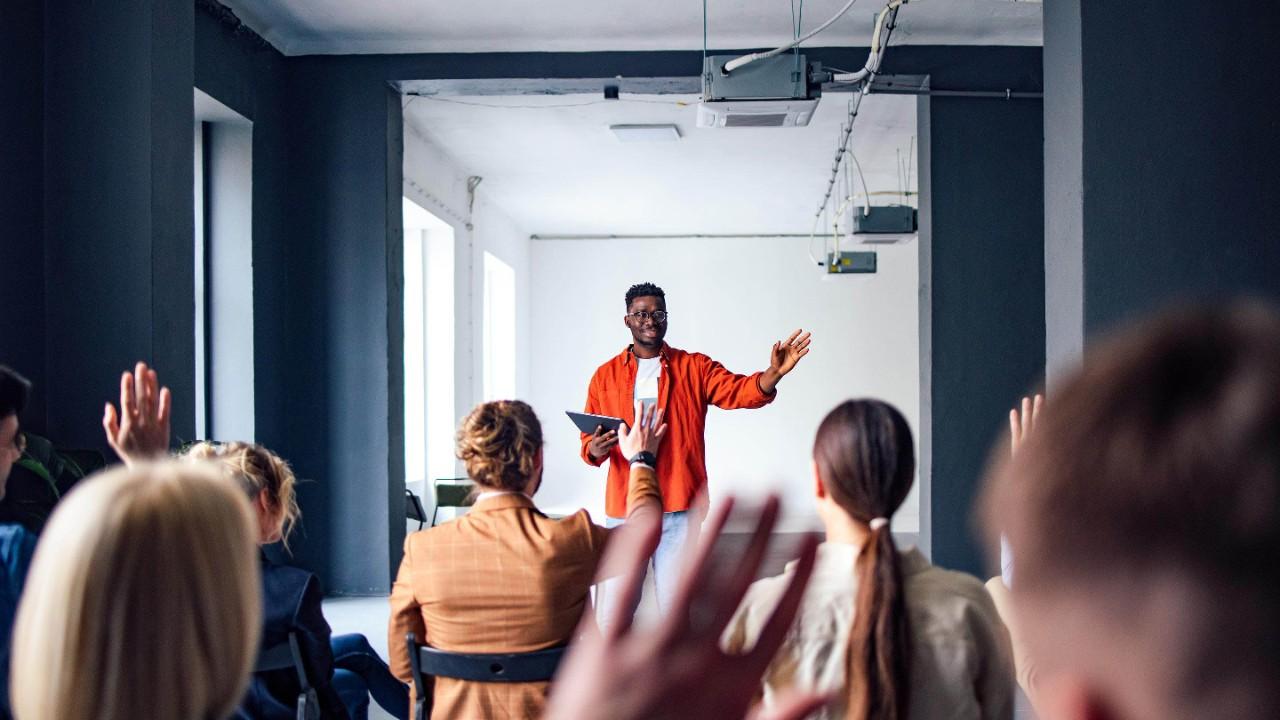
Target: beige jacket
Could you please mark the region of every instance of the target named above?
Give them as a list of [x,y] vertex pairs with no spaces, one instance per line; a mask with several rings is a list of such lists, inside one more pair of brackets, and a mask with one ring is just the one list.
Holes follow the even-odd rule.
[[[900,554],[913,647],[909,717],[918,720],[1007,720],[1013,716],[1014,674],[1009,637],[986,590],[977,578],[934,567],[913,547]],[[848,544],[826,543],[820,545],[813,575],[796,620],[764,678],[763,699],[767,706],[791,686],[828,693],[846,687],[846,648],[853,621],[858,584],[854,567],[859,548]],[[791,562],[782,575],[757,581],[750,589],[725,635],[725,646],[734,652],[753,645],[770,613],[780,599],[795,565]],[[847,708],[841,695],[832,705],[814,717],[824,720],[844,717]]]

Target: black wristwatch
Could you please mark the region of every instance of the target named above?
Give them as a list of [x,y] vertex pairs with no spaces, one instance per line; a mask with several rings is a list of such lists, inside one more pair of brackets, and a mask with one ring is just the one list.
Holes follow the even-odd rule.
[[651,452],[642,450],[630,459],[628,463],[633,464],[640,463],[656,469],[657,462],[657,458],[655,454]]

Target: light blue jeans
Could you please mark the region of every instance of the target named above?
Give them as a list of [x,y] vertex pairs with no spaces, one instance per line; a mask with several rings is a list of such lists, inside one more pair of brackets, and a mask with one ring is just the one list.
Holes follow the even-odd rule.
[[[660,541],[651,559],[649,566],[653,579],[657,605],[660,614],[665,615],[672,603],[679,579],[682,551],[688,534],[690,518],[687,511],[663,513]],[[596,613],[597,619],[602,625],[608,622],[617,601],[620,577],[601,582],[597,588]],[[605,526],[611,528],[621,526],[625,520],[605,517]]]

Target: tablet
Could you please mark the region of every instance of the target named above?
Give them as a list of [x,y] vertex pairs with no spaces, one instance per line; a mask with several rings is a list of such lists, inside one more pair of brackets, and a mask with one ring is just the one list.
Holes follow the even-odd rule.
[[567,415],[579,429],[582,432],[588,434],[594,434],[597,427],[603,426],[606,431],[617,430],[621,423],[623,422],[621,418],[570,411],[566,411]]

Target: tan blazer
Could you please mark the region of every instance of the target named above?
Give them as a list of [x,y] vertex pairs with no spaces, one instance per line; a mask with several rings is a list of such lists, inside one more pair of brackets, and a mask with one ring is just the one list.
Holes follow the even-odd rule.
[[[391,594],[388,644],[392,673],[411,686],[411,708],[413,699],[412,675],[405,638],[411,631],[419,641],[445,651],[474,653],[529,652],[567,644],[590,601],[589,592],[609,530],[594,524],[585,509],[558,521],[547,517],[524,494],[494,496],[476,503],[465,517],[408,536],[404,556]],[[438,677],[434,682],[432,718],[536,718],[542,714],[548,683],[478,683]],[[657,512],[661,503],[654,471],[638,465],[632,469],[629,499],[632,514],[643,507]]]

